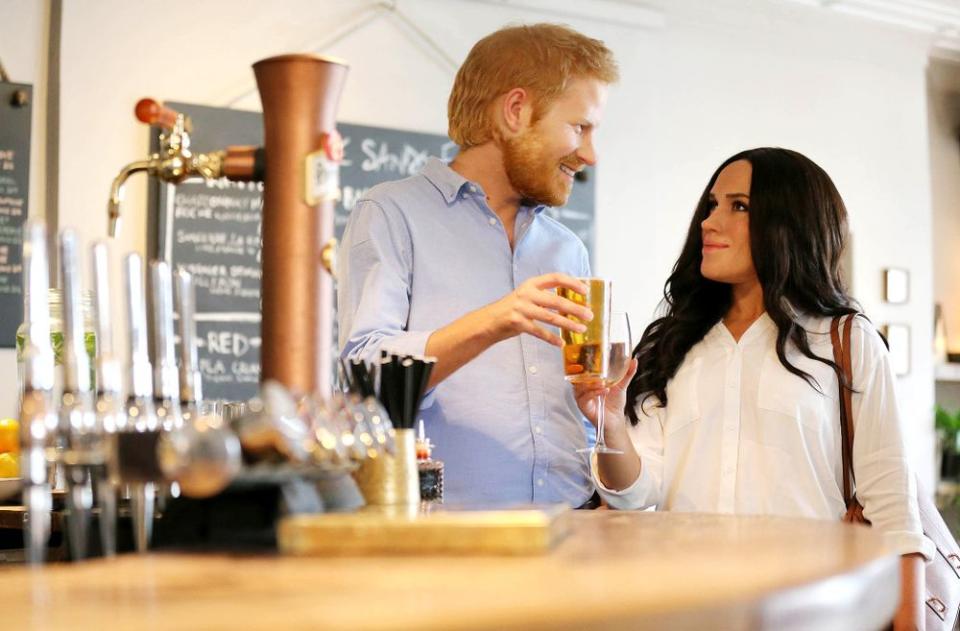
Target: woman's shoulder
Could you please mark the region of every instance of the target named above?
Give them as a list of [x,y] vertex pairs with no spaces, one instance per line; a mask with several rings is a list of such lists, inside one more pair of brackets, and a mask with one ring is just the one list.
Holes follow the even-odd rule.
[[[863,313],[858,313],[853,319],[851,333],[851,346],[855,356],[859,351],[871,355],[886,352],[886,344],[874,324]],[[798,319],[800,324],[808,336],[827,344],[832,344],[831,336],[831,327],[835,316],[803,315]]]

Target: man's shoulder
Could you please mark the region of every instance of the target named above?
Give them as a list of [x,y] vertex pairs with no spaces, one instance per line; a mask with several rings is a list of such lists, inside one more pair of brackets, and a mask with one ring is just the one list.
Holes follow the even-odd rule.
[[358,203],[371,202],[384,207],[397,207],[402,209],[409,201],[414,200],[422,202],[425,195],[429,195],[431,191],[436,192],[435,188],[421,172],[401,179],[388,181],[379,183],[370,188],[359,197]]

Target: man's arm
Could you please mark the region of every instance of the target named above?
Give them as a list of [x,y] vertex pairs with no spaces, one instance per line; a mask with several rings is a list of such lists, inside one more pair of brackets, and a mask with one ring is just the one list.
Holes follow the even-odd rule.
[[339,344],[341,357],[373,362],[378,359],[380,348],[386,346],[397,353],[422,354],[431,331],[407,331],[410,285],[412,277],[412,246],[409,232],[402,219],[395,213],[391,214],[375,201],[363,200],[352,211],[338,251],[339,275],[337,285]]
[[543,324],[580,332],[586,329],[585,325],[573,321],[564,316],[570,315],[584,321],[592,320],[592,313],[588,308],[558,296],[554,290],[558,287],[565,287],[586,295],[588,289],[583,283],[565,274],[555,273],[531,278],[505,297],[460,318],[452,323],[433,332],[427,340],[426,354],[437,358],[428,387],[433,387],[494,344],[525,332],[556,346],[562,345],[560,337],[544,328]]

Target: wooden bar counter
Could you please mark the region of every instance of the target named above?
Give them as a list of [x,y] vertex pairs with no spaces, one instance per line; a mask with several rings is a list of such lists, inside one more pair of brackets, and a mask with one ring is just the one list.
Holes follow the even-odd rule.
[[0,569],[0,610],[4,627],[12,629],[492,629],[614,628],[619,629],[879,629],[893,617],[898,595],[898,558],[887,551],[879,534],[863,527],[827,522],[761,517],[734,517],[641,512],[583,511],[568,513],[570,534],[546,555],[521,557],[469,556],[400,556],[307,558],[159,553],[80,563]]

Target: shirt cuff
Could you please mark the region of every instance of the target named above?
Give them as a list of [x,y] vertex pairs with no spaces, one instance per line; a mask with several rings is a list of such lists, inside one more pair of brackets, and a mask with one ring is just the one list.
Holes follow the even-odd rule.
[[894,531],[883,533],[887,544],[893,552],[899,555],[903,555],[919,553],[923,556],[926,562],[932,561],[936,554],[936,547],[932,540],[923,534],[907,531]]
[[[429,338],[435,331],[407,331],[385,339],[380,348],[390,353],[401,355],[425,356],[426,345]],[[434,393],[435,388],[431,388],[426,391],[420,407],[421,411],[432,406],[435,398]]]
[[622,510],[633,510],[644,509],[653,504],[649,501],[652,496],[652,485],[648,475],[645,474],[646,469],[641,462],[641,470],[636,480],[629,486],[621,490],[613,490],[604,486],[600,478],[597,461],[597,455],[593,452],[590,458],[591,476],[598,492],[602,499],[612,508]]
[[407,355],[424,356],[427,340],[434,331],[407,331],[385,338],[381,346],[382,349],[394,354],[401,355]]

